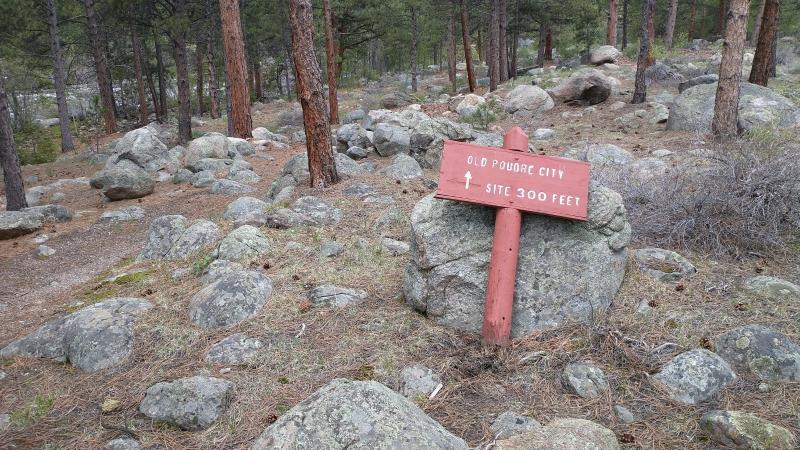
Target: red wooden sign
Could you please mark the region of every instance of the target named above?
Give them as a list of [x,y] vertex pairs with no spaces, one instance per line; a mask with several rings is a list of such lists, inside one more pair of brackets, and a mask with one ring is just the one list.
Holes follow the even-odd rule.
[[492,345],[508,345],[510,341],[515,281],[522,219],[521,210],[586,221],[588,200],[589,164],[568,159],[528,154],[528,138],[519,127],[513,127],[504,137],[504,148],[485,147],[446,140],[443,151],[438,189],[435,197],[488,205],[497,207],[490,265],[487,281],[483,328],[483,342]]
[[587,220],[588,188],[590,165],[585,162],[562,158],[536,155],[524,152],[451,141],[446,141],[443,149],[437,198],[447,199],[514,209],[579,220]]

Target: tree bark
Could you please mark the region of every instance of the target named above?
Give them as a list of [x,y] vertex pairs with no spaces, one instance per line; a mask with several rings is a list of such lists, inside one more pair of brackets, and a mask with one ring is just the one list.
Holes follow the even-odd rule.
[[547,23],[546,33],[545,40],[545,44],[544,61],[553,61],[552,33],[552,28],[550,23]]
[[303,111],[304,119],[304,126],[307,138],[308,165],[312,187],[328,187],[340,181],[331,144],[331,134],[328,113],[319,65],[315,53],[313,31],[314,27],[311,0],[289,0],[289,20],[292,31],[292,50],[297,81],[297,91]]
[[515,5],[514,30],[512,34],[511,61],[510,73],[511,77],[516,79],[517,75],[518,63],[518,47],[520,24],[520,9],[519,0],[515,0]]
[[473,66],[471,51],[472,50],[469,38],[469,30],[468,13],[465,4],[465,0],[460,0],[461,19],[462,37],[463,44],[465,55],[469,91],[473,93],[476,89],[476,83]]
[[225,54],[225,63],[230,93],[228,100],[231,112],[228,118],[232,125],[233,137],[244,138],[252,137],[252,120],[250,108],[250,96],[247,81],[247,65],[245,55],[238,0],[219,0],[222,27],[223,43]]
[[153,33],[155,50],[158,70],[159,103],[159,105],[161,120],[165,122],[168,120],[168,114],[169,116],[167,105],[168,95],[167,97],[166,83],[165,66],[163,60],[163,55],[161,49],[160,40],[154,29]]
[[147,124],[148,114],[148,110],[142,66],[142,52],[141,47],[135,27],[132,27],[131,32],[131,40],[135,74],[137,82],[137,94],[139,121],[140,126],[143,126]]
[[697,0],[691,0],[690,7],[690,14],[688,26],[688,41],[691,42],[695,37],[696,20],[697,4]]
[[618,5],[617,0],[609,0],[608,13],[607,28],[606,45],[616,46],[616,40],[617,18],[618,17],[617,12]]
[[498,40],[499,64],[499,83],[506,82],[509,78],[509,71],[507,45],[507,5],[506,0],[498,0]]
[[725,21],[726,11],[727,7],[726,0],[719,0],[718,6],[717,25],[717,31],[719,35],[723,35],[725,31]]
[[261,67],[258,58],[254,58],[253,69],[254,76],[255,96],[256,100],[260,101],[263,97],[263,89],[261,71]]
[[746,38],[746,28],[748,12],[749,0],[731,0],[728,10],[725,36],[719,73],[719,80],[716,93],[714,115],[712,123],[712,131],[715,137],[723,139],[738,135],[738,109],[742,63]]
[[216,70],[216,66],[214,62],[213,45],[211,39],[208,40],[206,54],[209,77],[209,105],[210,109],[209,113],[211,118],[215,119],[220,117],[219,108],[219,85]]
[[762,5],[765,4],[762,12],[763,14],[755,53],[749,78],[749,82],[767,87],[771,65],[773,58],[773,43],[777,37],[779,8],[780,4],[779,0],[762,0]]
[[[189,82],[188,63],[186,44],[186,31],[183,29],[176,29],[172,38],[178,88],[178,138],[180,143],[184,144],[192,140],[191,123],[191,98]],[[185,6],[185,0],[174,0],[174,16],[183,22],[187,19]]]
[[198,117],[202,117],[205,111],[204,86],[204,52],[202,42],[196,42],[195,57],[196,86],[197,106]]
[[94,58],[96,76],[100,93],[106,132],[111,135],[117,131],[117,127],[115,115],[115,108],[111,86],[108,74],[107,64],[105,50],[105,45],[102,43],[97,23],[97,18],[95,8],[95,0],[84,0],[85,11],[86,9],[88,34]]
[[411,66],[411,78],[412,92],[417,92],[418,88],[418,63],[417,58],[418,36],[417,9],[415,5],[410,5],[411,35],[411,46],[410,50]]
[[624,51],[627,46],[627,42],[628,32],[627,34],[628,26],[628,10],[629,0],[623,0],[623,9],[622,32],[622,38],[621,49]]
[[761,0],[758,13],[755,19],[754,24],[753,30],[750,38],[749,45],[753,47],[757,45],[766,4],[768,2],[765,0]]
[[647,25],[648,27],[648,52],[646,60],[646,64],[648,67],[655,63],[655,58],[653,52],[653,47],[655,40],[655,6],[654,4],[649,16]]
[[451,3],[448,21],[447,35],[448,47],[447,59],[448,63],[448,78],[451,84],[453,92],[455,92],[457,87],[456,78],[457,71],[456,66],[457,62],[456,57],[455,26],[455,14],[454,5]]
[[633,95],[632,104],[643,103],[646,101],[646,86],[645,71],[648,65],[647,61],[650,51],[651,44],[648,24],[653,14],[654,0],[643,0],[640,24],[640,46],[637,64],[637,69],[635,79],[635,90]]
[[70,117],[66,97],[66,86],[64,66],[59,37],[57,12],[54,0],[44,0],[43,7],[47,17],[50,41],[51,56],[53,63],[54,88],[55,88],[60,126],[62,152],[74,151],[75,147],[70,127]]
[[664,42],[667,49],[673,49],[673,39],[677,16],[678,0],[670,0],[670,7],[666,25],[665,35]]
[[4,179],[6,202],[6,210],[11,211],[16,211],[28,206],[26,201],[24,185],[14,139],[10,113],[4,83],[3,77],[0,75],[0,163],[2,166]]
[[495,91],[498,87],[500,76],[500,60],[499,41],[500,37],[499,14],[499,0],[490,0],[491,4],[490,36],[489,55],[489,79],[490,77],[489,88],[490,91]]
[[336,44],[333,34],[333,18],[330,4],[330,0],[323,0],[325,38],[327,75],[329,104],[330,108],[330,120],[331,124],[339,124],[338,109],[337,84],[337,59]]

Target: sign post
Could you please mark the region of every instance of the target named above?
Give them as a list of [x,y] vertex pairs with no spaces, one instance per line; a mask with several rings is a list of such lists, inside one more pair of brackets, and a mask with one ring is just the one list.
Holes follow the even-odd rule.
[[588,208],[588,185],[590,164],[583,162],[561,158],[528,154],[528,138],[519,127],[514,127],[505,135],[503,149],[451,141],[446,141],[443,151],[437,197],[498,207],[495,224],[482,332],[484,345],[509,345],[512,320],[513,299],[523,211],[532,212],[577,220],[586,220]]

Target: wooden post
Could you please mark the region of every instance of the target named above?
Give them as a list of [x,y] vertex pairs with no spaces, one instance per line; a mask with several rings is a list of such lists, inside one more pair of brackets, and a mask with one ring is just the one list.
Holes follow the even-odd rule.
[[[505,346],[509,344],[512,320],[513,301],[522,217],[520,210],[513,208],[497,208],[492,250],[487,285],[487,296],[485,306],[482,334],[484,345],[498,345]],[[505,135],[503,148],[518,151],[528,151],[528,136],[518,127],[514,127]]]

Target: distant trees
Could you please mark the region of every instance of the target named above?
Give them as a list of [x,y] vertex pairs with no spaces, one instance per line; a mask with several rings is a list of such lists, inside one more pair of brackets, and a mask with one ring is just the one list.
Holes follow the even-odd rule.
[[678,0],[670,0],[670,6],[667,20],[666,25],[664,41],[665,47],[668,49],[672,49],[673,45],[674,32],[677,18],[678,4]]
[[115,107],[112,88],[107,64],[105,43],[101,35],[98,25],[98,20],[95,7],[95,0],[83,0],[85,8],[88,34],[91,49],[93,54],[97,81],[101,99],[101,104],[105,127],[107,134],[114,134],[117,130],[117,126],[115,114]]
[[760,23],[758,29],[757,43],[751,70],[749,77],[749,82],[763,86],[767,86],[770,75],[772,62],[774,58],[774,44],[777,38],[778,26],[778,19],[780,4],[780,0],[762,0],[762,9],[760,15]]
[[0,70],[0,165],[2,165],[5,186],[6,208],[9,211],[16,211],[28,206],[26,201],[23,181],[21,173],[19,160],[16,149],[14,138],[10,112],[2,73]]
[[238,0],[219,0],[221,22],[222,26],[223,44],[225,52],[225,65],[228,78],[230,114],[228,118],[232,133],[235,137],[244,138],[252,137],[252,119],[250,109],[250,97],[247,80],[247,65],[245,56]]
[[315,54],[313,33],[314,27],[311,0],[289,0],[289,21],[291,26],[292,52],[297,79],[298,96],[302,107],[307,146],[308,163],[311,187],[324,187],[333,185],[339,181],[333,150],[331,144],[331,133],[328,115],[328,108],[323,87],[319,65]]
[[465,59],[468,81],[468,87],[470,92],[474,92],[477,88],[474,72],[472,57],[472,50],[469,37],[469,25],[468,12],[466,7],[465,0],[460,0],[460,6],[461,22],[463,46],[465,54]]
[[330,116],[331,124],[339,124],[338,111],[337,84],[337,56],[335,47],[335,43],[333,35],[333,24],[330,0],[323,0],[325,38],[326,52],[326,60],[329,98]]
[[652,45],[650,37],[649,25],[651,22],[651,18],[654,12],[654,0],[643,0],[642,7],[640,25],[640,45],[635,78],[635,88],[632,101],[634,104],[646,102],[646,69],[648,65],[648,58],[650,54]]
[[714,115],[712,122],[712,131],[716,138],[726,138],[738,135],[738,108],[740,88],[741,71],[746,37],[746,28],[749,4],[749,0],[730,0],[725,30],[725,42],[723,46],[722,55],[719,72],[719,80],[716,93]]
[[75,147],[70,127],[70,116],[67,104],[65,73],[58,28],[58,18],[57,11],[54,0],[43,0],[41,5],[47,19],[50,42],[50,51],[53,64],[53,76],[61,137],[61,146],[62,152],[74,151]]
[[607,26],[606,45],[616,46],[617,15],[617,0],[609,0]]

